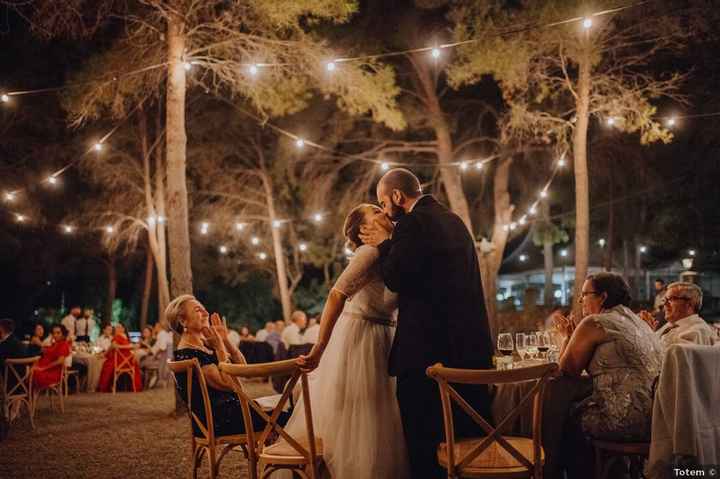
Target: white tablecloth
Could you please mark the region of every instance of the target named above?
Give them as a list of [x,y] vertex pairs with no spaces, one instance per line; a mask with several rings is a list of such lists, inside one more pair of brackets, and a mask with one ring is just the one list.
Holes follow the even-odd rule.
[[104,356],[96,354],[84,352],[75,352],[73,355],[73,361],[85,365],[87,369],[87,392],[96,392],[105,358]]

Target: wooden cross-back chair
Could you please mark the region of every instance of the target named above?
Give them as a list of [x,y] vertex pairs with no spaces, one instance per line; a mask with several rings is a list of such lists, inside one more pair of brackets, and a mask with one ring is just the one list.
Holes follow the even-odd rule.
[[[513,477],[531,477],[535,479],[541,479],[543,474],[544,454],[541,443],[542,433],[542,409],[545,386],[559,366],[554,363],[506,371],[457,369],[443,367],[441,363],[428,368],[427,374],[438,383],[441,397],[446,442],[440,444],[437,452],[438,462],[448,471],[448,478],[471,477],[475,478],[488,477],[498,478]],[[451,384],[484,385],[510,383],[536,380],[536,382],[520,401],[496,427],[492,426],[463,398]],[[452,406],[454,402],[484,430],[487,436],[459,440],[455,440]],[[532,439],[507,435],[503,435],[504,429],[511,425],[531,400],[533,401],[532,421],[533,425]]]
[[34,413],[32,387],[33,368],[41,356],[35,356],[27,358],[9,358],[5,360],[3,379],[2,404],[4,417],[9,418],[11,409],[15,407],[21,408],[24,404],[28,414],[32,428],[35,429],[34,420]]
[[[174,381],[178,384],[177,374],[186,374],[186,394],[185,400],[191,424],[192,443],[191,478],[197,478],[197,471],[201,465],[203,457],[207,452],[211,479],[216,478],[222,460],[228,452],[237,446],[241,446],[246,457],[248,457],[248,450],[247,446],[248,436],[244,434],[219,436],[215,434],[213,413],[210,401],[207,384],[198,361],[195,357],[187,360],[177,361],[168,361],[168,366],[173,373]],[[202,401],[202,408],[204,412],[204,421],[193,412],[193,377],[198,378],[195,383],[200,390]],[[193,424],[200,430],[200,436],[195,435]]]
[[[241,401],[246,428],[249,432],[249,455],[251,479],[264,479],[277,470],[288,469],[306,479],[317,479],[324,464],[322,439],[315,437],[312,416],[312,407],[310,399],[307,375],[300,370],[295,359],[249,365],[220,363],[221,373],[231,376],[233,388]],[[264,378],[290,375],[278,402],[269,415],[246,393],[240,379]],[[292,397],[293,391],[299,380],[301,385],[301,395],[305,416],[305,434],[301,437],[294,437],[278,424],[281,413]],[[259,437],[253,432],[251,410],[255,411],[267,423]],[[272,433],[277,433],[278,439],[273,445],[266,445]]]
[[67,367],[64,362],[61,369],[61,375],[58,382],[50,385],[42,390],[36,390],[33,387],[33,399],[32,403],[33,409],[33,416],[39,402],[39,397],[43,390],[50,399],[51,405],[51,409],[55,411],[55,405],[54,396],[58,397],[60,409],[60,413],[64,413],[64,389],[66,381]]
[[[132,353],[133,345],[114,345],[113,347],[117,350],[114,355],[114,361],[113,382],[112,391],[116,395],[117,380],[124,374],[130,375],[129,376],[133,392],[136,392],[135,377],[135,369],[134,364],[135,358]],[[129,354],[121,354],[121,351],[127,351]]]

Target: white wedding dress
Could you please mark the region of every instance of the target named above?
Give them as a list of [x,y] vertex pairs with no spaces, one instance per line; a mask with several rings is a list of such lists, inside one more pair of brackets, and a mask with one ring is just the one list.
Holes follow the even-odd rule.
[[[388,360],[394,334],[397,314],[397,296],[386,289],[379,273],[377,262],[379,253],[376,248],[365,245],[357,249],[350,263],[333,287],[347,295],[348,299],[317,369],[309,375],[309,385],[315,434],[323,440],[325,462],[332,479],[403,479],[409,477],[409,468],[399,409],[395,393],[395,379],[388,376]],[[296,405],[286,430],[295,437],[301,437],[305,429],[304,409],[301,401]]]

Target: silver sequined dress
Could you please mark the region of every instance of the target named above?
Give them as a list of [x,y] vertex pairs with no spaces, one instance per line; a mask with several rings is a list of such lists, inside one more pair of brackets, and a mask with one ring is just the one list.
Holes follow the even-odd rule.
[[653,333],[649,326],[628,308],[624,306],[618,306],[591,317],[595,324],[606,332],[606,340],[596,347],[587,369],[593,380],[593,394],[578,405],[578,411],[584,432],[592,437],[611,440],[628,441],[649,440],[652,412],[652,386],[660,371],[662,359],[662,348],[657,335]]

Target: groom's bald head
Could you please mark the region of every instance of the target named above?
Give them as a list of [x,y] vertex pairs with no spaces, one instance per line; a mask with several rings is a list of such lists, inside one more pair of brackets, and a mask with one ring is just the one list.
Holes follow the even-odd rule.
[[398,168],[389,171],[381,178],[377,186],[376,192],[379,203],[388,217],[396,222],[422,194],[422,187],[417,177],[407,169]]
[[380,193],[391,194],[393,190],[397,190],[405,195],[408,199],[414,199],[418,197],[422,194],[422,190],[420,182],[416,176],[409,170],[402,168],[397,168],[389,171],[380,179],[377,188],[378,197],[380,197]]

